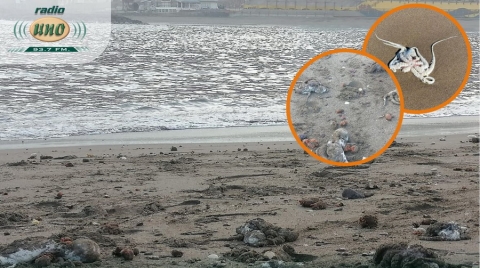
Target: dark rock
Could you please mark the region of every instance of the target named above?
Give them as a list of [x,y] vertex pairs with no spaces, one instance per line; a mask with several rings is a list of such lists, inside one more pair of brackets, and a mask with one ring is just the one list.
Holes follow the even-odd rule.
[[148,24],[138,20],[133,20],[123,16],[117,15],[113,15],[112,13],[111,18],[111,23],[114,24],[131,24],[148,25]]
[[172,250],[171,253],[172,256],[176,258],[179,258],[183,256],[183,252],[182,252],[178,250]]
[[356,191],[351,189],[345,189],[342,193],[342,197],[349,199],[358,199],[367,197],[365,195],[365,194]]

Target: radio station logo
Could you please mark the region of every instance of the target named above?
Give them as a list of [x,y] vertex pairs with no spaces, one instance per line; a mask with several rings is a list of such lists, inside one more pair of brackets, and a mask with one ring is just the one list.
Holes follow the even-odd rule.
[[[63,19],[51,15],[63,15],[66,9],[58,6],[54,6],[50,8],[39,7],[35,9],[35,15],[48,15],[45,17],[41,17],[30,23],[23,21],[17,21],[14,26],[13,33],[16,39],[19,40],[30,39],[30,36],[41,42],[51,44],[67,38],[70,34],[72,32],[71,38],[75,40],[83,40],[87,34],[87,27],[82,21],[69,23]],[[20,48],[12,48],[8,50],[11,52],[76,52],[87,51],[88,47],[49,46],[34,46],[36,47]]]

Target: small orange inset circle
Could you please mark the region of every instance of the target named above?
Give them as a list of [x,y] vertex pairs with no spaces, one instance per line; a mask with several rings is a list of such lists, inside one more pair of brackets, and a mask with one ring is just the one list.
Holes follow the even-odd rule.
[[332,50],[318,55],[307,62],[297,73],[292,81],[288,92],[286,106],[287,120],[291,131],[296,141],[309,155],[322,162],[337,166],[353,166],[369,162],[382,154],[396,138],[401,127],[404,114],[402,91],[398,82],[390,69],[382,62],[375,57],[363,51],[345,48]]
[[[425,4],[406,4],[388,11],[375,22],[367,34],[362,50],[373,55],[396,70],[395,75],[401,85],[405,101],[405,112],[412,114],[422,114],[435,111],[446,106],[456,98],[467,84],[472,66],[472,53],[470,43],[467,35],[460,24],[448,13],[437,7]],[[398,60],[402,47],[408,51],[421,56],[416,58],[421,66],[414,68],[410,71],[397,64],[403,64],[405,60]]]

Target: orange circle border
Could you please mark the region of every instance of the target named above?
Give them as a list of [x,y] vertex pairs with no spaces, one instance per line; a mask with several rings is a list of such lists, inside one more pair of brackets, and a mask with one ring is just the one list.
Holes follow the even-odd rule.
[[445,11],[441,9],[431,5],[425,4],[406,4],[390,10],[377,19],[371,27],[366,36],[364,43],[362,47],[362,51],[366,52],[369,40],[370,40],[371,36],[380,23],[394,13],[405,9],[414,8],[420,8],[429,9],[433,11],[437,12],[443,15],[453,23],[457,28],[461,34],[464,40],[468,56],[467,57],[467,70],[463,80],[461,84],[454,94],[448,99],[442,103],[434,107],[422,110],[413,110],[405,109],[405,113],[414,114],[423,114],[433,112],[445,107],[453,101],[463,90],[468,81],[471,72],[472,66],[472,54],[471,45],[469,41],[468,37],[465,31],[458,21],[452,16]]
[[[314,57],[304,64],[296,74],[290,85],[286,102],[286,109],[287,119],[291,133],[292,133],[297,143],[311,156],[321,162],[335,166],[345,166],[343,167],[355,166],[369,162],[381,155],[385,151],[388,149],[391,144],[396,138],[401,128],[404,115],[404,101],[402,91],[399,83],[393,73],[388,67],[388,66],[374,56],[367,53],[363,50],[358,50],[347,48],[339,48],[322,53]],[[369,58],[383,67],[387,72],[397,88],[397,90],[400,100],[400,109],[398,122],[396,128],[389,141],[378,151],[365,159],[358,161],[345,163],[337,162],[324,158],[316,154],[301,141],[298,134],[296,132],[291,117],[290,107],[291,97],[298,79],[307,68],[315,62],[320,59],[331,54],[336,54],[338,53],[352,53],[361,55]]]

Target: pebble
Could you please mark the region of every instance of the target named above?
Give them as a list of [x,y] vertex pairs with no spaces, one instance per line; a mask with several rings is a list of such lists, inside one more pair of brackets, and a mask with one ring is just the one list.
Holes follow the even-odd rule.
[[120,253],[124,258],[126,260],[133,260],[134,256],[134,253],[132,249],[128,248],[124,248]]
[[274,252],[270,251],[266,251],[264,254],[264,258],[265,257],[269,259],[273,259],[276,255]]
[[335,251],[339,252],[346,252],[346,248],[340,248]]
[[144,258],[151,260],[160,260],[160,258],[161,257],[157,256],[151,255],[153,256],[147,256]]
[[215,260],[219,259],[219,256],[216,254],[211,254],[207,257],[210,259]]
[[446,139],[444,138],[440,138],[440,141],[446,141]]

